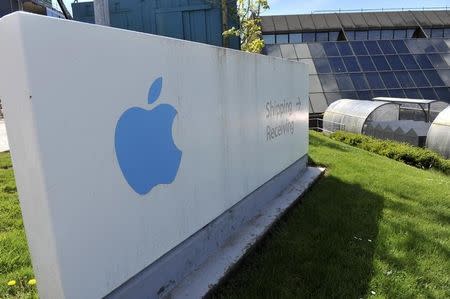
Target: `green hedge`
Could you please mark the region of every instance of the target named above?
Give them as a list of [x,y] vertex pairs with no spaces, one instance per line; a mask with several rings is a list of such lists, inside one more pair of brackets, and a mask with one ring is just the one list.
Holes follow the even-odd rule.
[[430,150],[414,146],[404,143],[388,140],[382,140],[364,135],[339,131],[329,135],[332,139],[343,142],[350,145],[402,162],[415,167],[424,169],[428,169],[432,168],[440,171],[450,176],[450,161],[444,158],[438,154]]

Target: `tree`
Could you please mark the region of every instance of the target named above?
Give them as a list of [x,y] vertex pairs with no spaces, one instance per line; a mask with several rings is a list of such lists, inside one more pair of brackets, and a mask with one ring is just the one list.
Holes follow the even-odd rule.
[[[228,38],[234,36],[240,37],[241,50],[256,53],[260,53],[264,46],[264,42],[262,38],[261,20],[260,15],[262,11],[269,9],[268,0],[237,0],[237,16],[239,19],[240,28],[233,27],[223,31],[223,37]],[[226,1],[222,1],[223,5]]]

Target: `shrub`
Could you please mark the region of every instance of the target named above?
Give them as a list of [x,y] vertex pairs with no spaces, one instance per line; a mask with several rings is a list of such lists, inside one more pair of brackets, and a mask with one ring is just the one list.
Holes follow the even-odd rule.
[[450,176],[450,161],[444,158],[438,154],[430,150],[410,145],[406,143],[402,143],[390,140],[381,140],[365,135],[339,131],[330,135],[330,138],[383,156],[405,163],[412,166],[424,169],[428,169],[432,168],[440,171]]

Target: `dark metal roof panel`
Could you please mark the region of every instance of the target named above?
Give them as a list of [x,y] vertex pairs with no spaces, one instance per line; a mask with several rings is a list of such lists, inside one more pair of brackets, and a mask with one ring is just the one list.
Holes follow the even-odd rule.
[[327,14],[325,18],[327,23],[331,30],[332,29],[341,29],[341,27],[342,27],[339,19],[336,14]]
[[265,32],[273,32],[275,31],[275,27],[273,21],[272,16],[263,16],[261,19],[261,23],[262,31]]
[[365,20],[361,13],[354,13],[350,14],[353,23],[356,27],[367,28],[368,25],[367,24],[365,21]]
[[403,11],[405,12],[401,12],[400,14],[403,19],[404,23],[404,26],[413,27],[417,27],[418,25],[416,19],[415,19],[413,14],[409,11]]
[[391,20],[386,14],[387,13],[381,12],[374,13],[375,14],[382,28],[383,27],[393,27],[393,24]]
[[310,16],[312,16],[312,19],[316,29],[319,30],[326,30],[330,29],[328,26],[328,25],[323,14],[314,14]]
[[377,17],[376,18],[376,13],[372,13],[374,12],[370,13],[364,13],[363,16],[364,17],[368,27],[372,28],[376,27],[377,28],[381,27],[381,25]]
[[343,14],[338,14],[339,20],[340,18],[341,23],[344,28],[349,28],[354,29],[355,27],[354,23],[352,21],[351,14],[347,13],[341,13]]
[[281,16],[273,16],[273,19],[275,27],[275,31],[289,31],[286,19],[284,15]]
[[404,21],[399,12],[386,12],[385,14],[389,17],[395,27],[400,27],[405,26],[404,23]]
[[304,30],[314,30],[316,29],[313,21],[311,15],[300,15],[299,18],[301,25]]
[[289,30],[294,31],[301,31],[302,29],[302,27],[300,23],[299,17],[296,15],[287,15],[286,18],[287,23]]

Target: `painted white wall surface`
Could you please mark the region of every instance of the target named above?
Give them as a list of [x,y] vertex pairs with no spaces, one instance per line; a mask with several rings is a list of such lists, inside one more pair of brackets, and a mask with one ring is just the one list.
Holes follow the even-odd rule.
[[[306,65],[261,55],[256,55],[190,42],[106,27],[22,13],[15,13],[0,19],[0,95],[3,106],[24,222],[41,298],[99,298],[107,294],[156,260],[308,152],[308,82]],[[155,180],[166,181],[150,190],[148,184]],[[124,112],[133,107],[138,107],[155,113],[135,109],[125,117]],[[162,77],[162,90],[158,98],[158,79]],[[149,102],[147,97],[150,87],[156,80]]]

